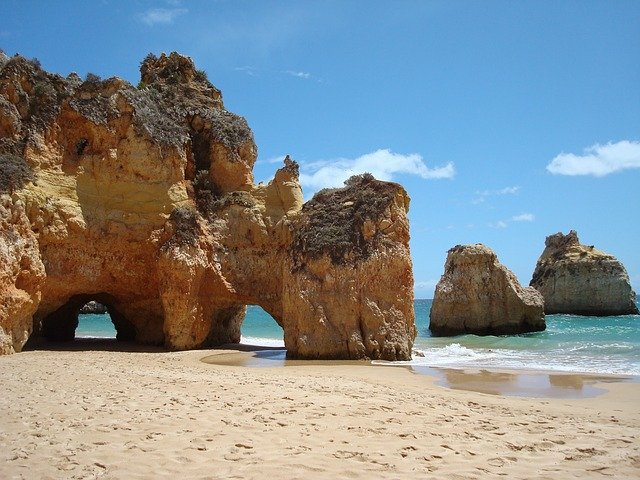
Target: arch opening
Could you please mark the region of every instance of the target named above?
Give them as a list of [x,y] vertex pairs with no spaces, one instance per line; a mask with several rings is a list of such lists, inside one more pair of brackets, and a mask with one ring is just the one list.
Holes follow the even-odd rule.
[[285,348],[284,343],[284,331],[275,318],[259,305],[247,305],[247,309],[245,317],[241,325],[241,343],[251,345],[265,347]]
[[40,335],[48,340],[59,341],[72,341],[77,337],[76,332],[79,325],[79,317],[84,306],[92,302],[104,307],[112,323],[115,330],[115,339],[119,341],[131,341],[135,340],[136,334],[135,326],[120,312],[116,306],[117,303],[114,297],[105,293],[87,294],[74,295],[63,305],[43,319]]
[[91,301],[80,308],[78,318],[79,322],[75,332],[75,338],[88,338],[115,339],[117,334],[111,316],[107,307],[95,301]]

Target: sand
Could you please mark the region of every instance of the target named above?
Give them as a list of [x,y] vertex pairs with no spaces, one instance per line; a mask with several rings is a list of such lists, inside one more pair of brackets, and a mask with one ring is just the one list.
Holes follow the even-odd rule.
[[[114,351],[90,343],[85,351],[31,351],[0,358],[0,478],[129,478],[236,478],[240,479],[381,478],[482,478],[504,476],[511,478],[640,478],[640,384],[632,382],[596,382],[598,396],[580,395],[576,398],[531,398],[445,388],[437,377],[419,375],[403,368],[357,364],[301,365],[266,368],[205,364],[201,359],[224,351],[163,352],[159,351]],[[457,371],[455,381],[464,383]]]

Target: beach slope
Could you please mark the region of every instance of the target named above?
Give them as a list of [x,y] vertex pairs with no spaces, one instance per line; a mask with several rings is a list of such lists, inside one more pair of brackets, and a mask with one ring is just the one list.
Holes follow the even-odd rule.
[[118,351],[98,347],[89,351],[30,351],[0,358],[3,392],[0,398],[0,478],[8,478],[228,478],[482,478],[507,475],[511,478],[638,478],[640,474],[640,419],[637,407],[640,403],[640,383],[607,383],[608,393],[590,399],[532,399],[454,390],[435,385],[432,378],[405,369],[352,364],[257,368],[205,364],[200,359],[220,351],[165,352],[161,351]]

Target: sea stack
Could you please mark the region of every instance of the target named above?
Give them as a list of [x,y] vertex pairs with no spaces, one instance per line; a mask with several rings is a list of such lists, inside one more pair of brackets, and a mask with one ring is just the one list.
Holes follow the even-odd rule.
[[622,263],[613,256],[591,246],[581,245],[576,231],[572,230],[566,235],[560,232],[546,237],[545,248],[537,263],[530,285],[535,288],[543,295],[545,302],[545,313],[550,314],[558,313],[599,316],[638,314],[635,292],[631,288],[629,277]]
[[497,256],[491,249],[481,244],[459,245],[449,250],[445,265],[445,272],[437,284],[430,314],[430,330],[434,336],[451,336],[461,334],[494,335],[515,334],[545,330],[543,298],[536,290],[530,287],[522,287],[514,274],[497,260]]
[[282,328],[289,357],[318,358],[409,360],[416,333],[413,306],[413,276],[409,251],[408,196],[400,185],[365,176],[355,177],[343,188],[320,192],[304,206],[297,163],[288,156],[270,183],[254,185],[252,169],[258,155],[254,137],[245,119],[225,109],[221,93],[188,57],[176,53],[146,56],[141,66],[141,80],[136,88],[120,78],[101,79],[91,74],[83,81],[74,73],[65,78],[42,70],[38,62],[0,54],[0,353],[19,352],[29,337],[73,340],[80,308],[93,299],[107,308],[120,340],[162,345],[170,349],[192,349],[238,342],[247,305],[260,305]]

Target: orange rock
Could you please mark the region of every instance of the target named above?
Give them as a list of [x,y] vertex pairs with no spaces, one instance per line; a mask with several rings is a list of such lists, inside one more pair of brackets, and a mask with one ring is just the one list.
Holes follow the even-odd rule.
[[436,287],[430,314],[430,330],[434,335],[447,336],[463,334],[492,335],[514,334],[544,330],[546,326],[544,316],[544,304],[542,296],[533,287],[522,287],[514,274],[498,261],[496,254],[489,248],[481,244],[459,245],[449,250],[445,265],[445,271]]
[[631,287],[629,277],[623,264],[613,256],[597,249],[580,243],[576,231],[572,230],[566,236],[560,232],[546,237],[544,250],[537,262],[530,285],[538,290],[544,296],[546,313],[562,313],[601,316],[614,315],[637,314],[636,295]]
[[141,66],[142,80],[137,89],[116,77],[103,81],[92,75],[82,82],[75,74],[65,78],[42,71],[37,65],[18,56],[0,63],[0,158],[24,163],[26,178],[8,177],[6,189],[0,188],[0,348],[3,354],[20,350],[30,335],[72,340],[79,308],[92,299],[107,306],[120,339],[163,345],[171,349],[189,349],[238,342],[247,304],[261,305],[283,329],[288,354],[292,357],[409,359],[415,333],[406,192],[400,186],[364,176],[352,179],[344,189],[321,193],[304,205],[297,164],[288,157],[268,185],[254,185],[252,170],[258,152],[246,120],[225,110],[220,93],[189,58],[174,54],[147,57]]

